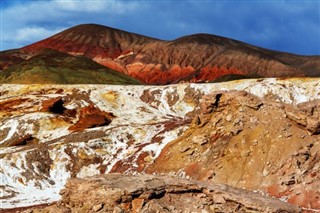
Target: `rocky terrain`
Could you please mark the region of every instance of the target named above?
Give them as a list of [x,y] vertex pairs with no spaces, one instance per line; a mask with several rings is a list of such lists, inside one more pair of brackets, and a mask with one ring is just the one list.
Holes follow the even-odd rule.
[[[80,60],[90,59],[91,63],[97,63],[106,67],[134,78],[145,84],[166,84],[182,82],[201,82],[222,81],[243,78],[272,77],[320,77],[320,56],[302,56],[274,51],[254,46],[235,40],[214,35],[204,34],[189,35],[170,41],[161,40],[104,26],[92,24],[86,24],[73,27],[48,38],[22,48],[0,52],[0,82],[21,83],[21,81],[17,76],[27,73],[28,78],[22,83],[32,83],[32,75],[37,79],[42,72],[52,73],[52,69],[59,73],[58,77],[48,75],[52,80],[48,82],[40,78],[37,83],[66,83],[65,78],[73,80],[71,76],[82,66]],[[47,55],[48,49],[57,51],[57,60],[68,64],[69,69],[67,74],[43,59],[42,55]],[[77,61],[76,66],[58,56],[63,53],[75,56],[71,60]],[[86,71],[94,72],[89,67],[85,66]],[[52,54],[50,58],[56,58]],[[84,82],[85,83],[92,83],[92,81]],[[97,83],[102,83],[97,79]],[[76,83],[84,83],[82,81]]]
[[302,103],[296,107],[271,100],[259,98],[243,91],[234,92],[218,92],[205,97],[202,106],[201,114],[194,119],[190,128],[186,131],[176,140],[167,145],[152,165],[148,168],[148,172],[159,172],[168,173],[174,171],[192,179],[205,180],[216,183],[223,183],[231,186],[254,190],[262,190],[279,199],[311,209],[320,209],[320,176],[319,172],[320,164],[320,134],[320,100]]
[[31,210],[35,213],[39,212],[132,212],[136,213],[141,212],[165,212],[169,213],[188,212],[261,212],[265,213],[272,212],[302,212],[299,207],[271,198],[263,196],[259,194],[223,185],[216,185],[206,182],[200,182],[163,176],[142,175],[130,176],[119,174],[108,174],[81,179],[71,179],[66,185],[66,189],[61,191],[62,197],[62,201],[54,205],[47,207],[36,207]]
[[[144,210],[162,208],[171,202],[173,207],[178,210],[181,199],[186,200],[186,206],[192,211],[195,202],[203,207],[195,211],[201,212],[200,209],[221,208],[226,212],[231,212],[235,209],[240,212],[249,208],[254,212],[276,212],[280,209],[289,212],[300,211],[298,206],[305,211],[315,212],[320,209],[319,196],[319,137],[320,125],[319,120],[320,78],[302,78],[298,79],[253,79],[211,84],[185,84],[162,86],[60,85],[14,85],[4,84],[0,86],[0,171],[1,187],[0,208],[4,211],[60,201],[50,208],[68,208],[75,212],[82,204],[74,200],[73,193],[86,194],[85,190],[101,189],[102,193],[91,199],[105,199],[103,193],[117,176],[90,176],[114,173],[131,174],[152,173],[166,176],[165,178],[150,176],[139,176],[143,181],[155,183],[146,188],[143,184],[133,185],[128,197],[133,197],[118,203],[120,208],[140,208]],[[127,181],[136,183],[137,177],[125,176],[119,181],[112,201],[108,204],[91,203],[99,206],[87,206],[104,213],[109,205],[113,205],[123,191],[123,185],[128,186]],[[150,191],[156,193],[155,197],[143,197]],[[218,197],[217,203],[212,197],[222,193],[224,198]],[[187,192],[180,197],[176,195],[180,192]],[[163,187],[168,191],[161,195]],[[47,211],[42,208],[34,211]],[[68,178],[76,178],[69,181],[66,186]],[[83,181],[83,188],[79,187]],[[275,201],[272,197],[280,199]]]

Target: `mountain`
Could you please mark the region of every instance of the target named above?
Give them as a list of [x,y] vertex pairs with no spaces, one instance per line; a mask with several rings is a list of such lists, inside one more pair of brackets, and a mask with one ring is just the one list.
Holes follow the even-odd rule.
[[[44,49],[51,49],[74,56],[83,56],[79,59],[87,58],[104,66],[132,77],[146,84],[166,84],[182,82],[202,82],[221,81],[242,78],[273,77],[301,77],[305,76],[312,77],[320,76],[320,56],[303,56],[274,51],[254,46],[235,40],[213,35],[205,34],[198,34],[186,36],[170,41],[161,40],[104,26],[93,24],[83,24],[71,28],[61,32],[51,37],[19,49],[1,52],[1,60],[0,64],[2,72],[6,72],[9,68],[40,55]],[[12,71],[19,70],[16,66]]]

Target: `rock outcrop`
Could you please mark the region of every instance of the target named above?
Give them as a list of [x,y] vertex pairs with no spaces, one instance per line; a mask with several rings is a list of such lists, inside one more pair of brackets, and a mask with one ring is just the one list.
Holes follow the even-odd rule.
[[189,129],[180,137],[166,146],[160,155],[146,171],[151,172],[167,173],[174,172],[193,179],[206,180],[216,183],[221,183],[236,187],[245,188],[251,190],[261,190],[287,202],[297,204],[307,209],[320,209],[320,176],[318,171],[320,167],[320,144],[319,125],[320,117],[318,111],[319,101],[308,102],[293,106],[267,99],[263,99],[243,91],[232,91],[230,92],[217,92],[204,97],[201,104],[201,114],[194,119]]
[[[186,36],[170,41],[164,41],[104,26],[91,24],[85,24],[73,27],[48,38],[22,48],[1,53],[0,70],[4,72],[15,64],[20,61],[39,63],[37,59],[33,61],[33,57],[43,59],[42,54],[45,49],[57,50],[57,55],[64,53],[74,56],[81,56],[94,61],[102,65],[137,79],[146,84],[168,84],[180,82],[204,82],[230,80],[239,78],[276,77],[320,77],[320,56],[302,56],[274,51],[254,46],[235,40],[208,34],[198,34]],[[50,59],[45,59],[43,63],[56,57],[52,54]],[[73,58],[69,60],[78,61],[81,57]],[[51,72],[58,64],[50,68]],[[20,71],[21,67],[17,67],[15,71]],[[81,69],[81,66],[76,67],[77,70]],[[9,80],[14,83],[14,78]],[[71,63],[65,67],[74,65]],[[47,69],[42,66],[42,70]],[[88,79],[88,83],[93,83]],[[95,80],[100,83],[99,79]]]
[[264,213],[289,212],[287,213],[302,212],[299,207],[268,197],[248,191],[224,185],[220,185],[165,176],[142,175],[128,176],[121,174],[109,174],[81,179],[70,179],[66,185],[66,188],[61,191],[62,199],[59,203],[45,208],[35,208],[30,211],[34,213],[57,212],[65,213],[70,212],[102,212],[111,213],[118,212],[147,213],[151,212],[176,213],[183,212],[187,213],[220,212],[241,212]]
[[[163,173],[229,185],[271,195],[307,209],[316,209],[319,184],[319,162],[318,103],[320,87],[320,79],[295,79],[285,80],[273,79],[246,80],[213,84],[185,84],[165,86],[60,85],[0,85],[0,177],[1,181],[0,194],[0,209],[7,213],[8,209],[52,203],[61,200],[59,193],[65,186],[68,178],[80,178],[117,172],[126,174],[151,172]],[[204,102],[198,102],[203,97]]]

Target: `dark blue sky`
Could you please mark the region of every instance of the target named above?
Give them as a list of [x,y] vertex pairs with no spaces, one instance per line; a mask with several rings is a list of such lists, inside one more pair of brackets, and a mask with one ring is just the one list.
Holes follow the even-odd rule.
[[189,0],[144,0],[140,1],[108,0],[39,0],[27,1],[1,0],[1,42],[0,49],[3,50],[21,47],[43,39],[72,26],[84,23],[96,23],[157,38],[170,40],[181,36],[198,33],[206,33],[219,35],[243,41],[252,44],[270,49],[308,55],[320,55],[320,1],[316,0],[255,0]]

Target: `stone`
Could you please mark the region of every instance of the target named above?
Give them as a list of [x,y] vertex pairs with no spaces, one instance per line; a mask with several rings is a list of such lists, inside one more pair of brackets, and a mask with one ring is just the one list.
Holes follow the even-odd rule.
[[226,202],[225,198],[220,194],[214,194],[213,197],[213,202],[217,204],[225,204]]
[[233,118],[232,114],[228,114],[226,117],[226,121],[230,122],[231,120],[232,122],[232,116]]
[[105,205],[102,203],[100,203],[95,205],[92,207],[92,209],[95,213],[96,212],[100,211],[103,207]]
[[137,199],[132,200],[132,210],[130,210],[134,213],[138,213],[141,212],[142,209],[145,202],[145,200],[140,198],[135,198]]
[[308,117],[307,120],[307,129],[313,134],[319,134],[320,132],[320,116],[316,117],[318,118],[312,118]]
[[187,146],[182,146],[184,147],[180,148],[180,152],[183,153],[191,149],[191,148]]

